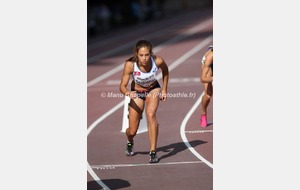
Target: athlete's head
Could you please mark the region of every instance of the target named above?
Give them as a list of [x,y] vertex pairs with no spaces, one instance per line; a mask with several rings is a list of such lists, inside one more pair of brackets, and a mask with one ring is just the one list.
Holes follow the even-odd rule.
[[137,42],[134,48],[134,52],[136,57],[141,64],[146,64],[149,60],[151,55],[153,54],[152,49],[152,45],[149,41],[145,40],[141,40]]
[[135,62],[140,61],[141,63],[145,61],[142,61],[144,55],[144,60],[147,58],[146,61],[146,63],[153,54],[152,49],[152,44],[147,40],[141,40],[136,43],[136,44],[133,48],[133,53],[134,55],[128,59],[127,60],[127,61],[131,61]]

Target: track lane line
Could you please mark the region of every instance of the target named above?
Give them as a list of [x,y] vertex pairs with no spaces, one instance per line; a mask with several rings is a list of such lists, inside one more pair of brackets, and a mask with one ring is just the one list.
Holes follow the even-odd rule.
[[110,188],[104,184],[96,174],[91,167],[87,161],[87,169],[89,173],[92,177],[103,189],[104,190],[110,190]]
[[[187,59],[209,44],[210,44],[213,39],[212,35],[210,35],[193,48],[178,59],[172,63],[169,67],[169,72],[178,66],[182,63]],[[98,124],[109,116],[124,105],[124,101],[122,101],[110,110],[100,117],[88,127],[87,133],[87,137],[91,132]],[[96,174],[91,167],[87,161],[88,169],[88,171],[93,178],[101,187],[106,188],[108,188],[104,190],[109,190],[109,189],[101,180]],[[158,81],[162,76],[162,74],[160,74],[157,78]]]
[[[156,46],[158,47],[153,49],[154,52],[159,51],[167,45],[171,44],[188,37],[190,35],[192,35],[204,29],[207,25],[211,24],[212,20],[212,18],[210,18],[206,20],[201,22],[200,24],[186,31],[182,34],[180,34],[173,38],[167,41],[160,46]],[[127,48],[132,46],[132,43],[127,43],[123,45],[113,49],[88,58],[87,62],[88,64],[99,60],[100,59],[104,57],[106,57],[123,50],[127,49]],[[160,35],[161,33],[161,31],[157,31],[157,32],[144,36],[144,38],[152,38]]]
[[[184,63],[184,61],[196,53],[201,49],[207,46],[212,40],[212,36],[209,36],[185,54],[175,61],[169,66],[169,72],[170,72],[182,63]],[[87,135],[101,122],[109,116],[118,109],[124,105],[124,100],[122,101],[110,110],[103,115],[101,116],[88,127],[88,131]],[[157,76],[157,80],[159,80],[162,78],[162,74],[161,73]]]
[[[166,47],[166,46],[184,39],[194,34],[203,30],[212,22],[212,18],[209,19],[194,27],[186,31],[182,34],[175,37],[153,48],[153,52],[157,52],[162,51],[160,50]],[[122,70],[124,66],[124,64],[121,64],[113,69],[93,79],[87,83],[87,87],[88,87],[92,86],[105,79],[118,72]],[[133,44],[131,42],[113,50],[110,50],[108,51],[88,59],[88,63],[99,59],[104,57],[113,53],[115,53],[126,48],[127,48]]]
[[198,159],[202,161],[206,164],[213,169],[213,164],[208,161],[195,150],[190,144],[187,139],[185,132],[186,125],[189,119],[193,113],[197,108],[200,104],[202,99],[202,97],[204,94],[204,92],[203,92],[195,103],[185,117],[181,124],[180,130],[180,134],[183,141],[187,147]]
[[184,162],[173,162],[159,163],[151,164],[153,163],[141,164],[122,164],[106,165],[91,165],[91,168],[98,169],[106,169],[106,168],[110,169],[114,169],[120,167],[128,167],[145,166],[153,166],[166,165],[170,165],[187,164],[195,164],[204,163],[201,161],[186,161]]
[[191,131],[185,131],[185,133],[193,134],[196,133],[211,133],[214,131],[212,130],[195,130]]

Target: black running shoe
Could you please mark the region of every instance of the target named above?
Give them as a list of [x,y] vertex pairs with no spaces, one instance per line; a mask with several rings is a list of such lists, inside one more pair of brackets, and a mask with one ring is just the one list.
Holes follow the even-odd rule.
[[134,154],[133,149],[133,147],[134,143],[132,142],[127,142],[127,146],[125,152],[126,155],[128,156],[132,156]]
[[156,151],[152,150],[151,152],[150,150],[149,156],[150,154],[150,158],[149,163],[157,163],[158,161],[157,154],[156,156]]

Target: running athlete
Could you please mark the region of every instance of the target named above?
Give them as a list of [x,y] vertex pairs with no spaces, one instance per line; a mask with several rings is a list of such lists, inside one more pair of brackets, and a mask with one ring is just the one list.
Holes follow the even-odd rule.
[[[129,127],[126,129],[127,143],[125,152],[128,157],[133,155],[134,136],[136,135],[145,105],[146,105],[146,114],[148,129],[148,134],[150,142],[150,153],[149,151],[150,158],[149,162],[154,163],[158,162],[156,150],[158,134],[158,122],[156,117],[156,113],[159,104],[159,100],[166,101],[167,97],[167,90],[169,74],[168,67],[162,57],[153,54],[152,49],[152,44],[146,40],[139,40],[134,47],[134,55],[125,61],[121,82],[119,88],[121,93],[130,97],[129,112]],[[160,68],[162,70],[163,80],[162,88],[156,79],[156,74]],[[131,86],[130,90],[126,89],[130,79],[131,75],[133,79]]]
[[207,127],[207,108],[210,102],[210,100],[213,94],[213,83],[212,85],[213,79],[213,46],[209,46],[208,50],[207,51],[202,58],[202,68],[200,77],[200,81],[203,83],[204,87],[204,94],[202,98],[201,107],[200,126],[205,127]]

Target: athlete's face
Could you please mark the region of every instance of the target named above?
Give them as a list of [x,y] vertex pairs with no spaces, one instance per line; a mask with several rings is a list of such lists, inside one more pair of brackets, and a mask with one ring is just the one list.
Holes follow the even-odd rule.
[[141,48],[140,48],[137,54],[139,61],[142,65],[146,65],[150,59],[150,51],[147,47],[143,47]]

